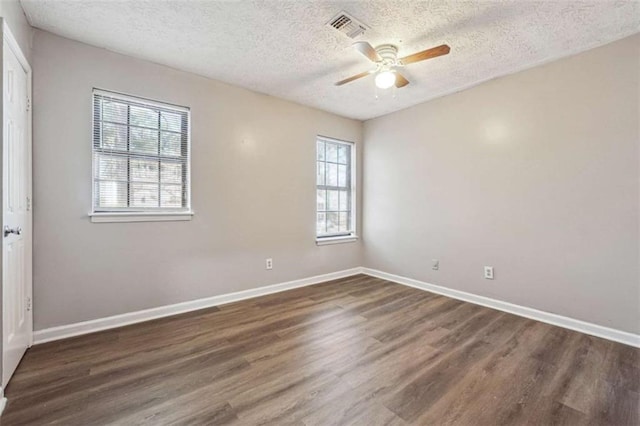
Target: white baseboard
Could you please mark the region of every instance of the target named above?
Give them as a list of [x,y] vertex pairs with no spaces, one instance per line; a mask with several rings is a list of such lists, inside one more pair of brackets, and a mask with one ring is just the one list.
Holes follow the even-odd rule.
[[216,306],[275,293],[363,273],[368,275],[453,298],[506,312],[561,327],[640,348],[640,335],[622,331],[559,315],[474,294],[448,288],[397,275],[363,267],[350,269],[257,288],[154,308],[41,330],[34,331],[34,344],[38,344],[123,326],[210,307]]
[[34,344],[38,344],[66,338],[119,327],[169,316],[262,296],[351,276],[362,273],[362,268],[358,267],[350,269],[291,281],[247,290],[174,304],[97,319],[39,330],[34,332]]
[[3,412],[7,402],[7,398],[5,397],[1,397],[0,400],[0,414],[1,416]]
[[535,309],[498,300],[440,286],[405,277],[368,268],[362,268],[362,273],[372,276],[445,296],[506,312],[564,328],[603,338],[636,347],[640,347],[640,335],[614,329],[583,321]]

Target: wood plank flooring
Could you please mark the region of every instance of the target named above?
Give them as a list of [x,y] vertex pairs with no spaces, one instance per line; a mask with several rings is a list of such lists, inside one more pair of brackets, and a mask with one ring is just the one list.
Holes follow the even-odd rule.
[[361,275],[205,310],[31,347],[7,389],[8,405],[1,419],[2,426],[29,424],[96,425],[180,424],[295,425],[552,425],[639,425],[640,353],[638,349],[373,278]]

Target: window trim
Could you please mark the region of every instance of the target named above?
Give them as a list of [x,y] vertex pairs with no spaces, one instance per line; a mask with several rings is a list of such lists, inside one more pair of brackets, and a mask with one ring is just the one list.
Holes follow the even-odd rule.
[[165,212],[98,212],[89,214],[91,222],[96,223],[129,222],[140,222],[163,221],[188,221],[192,220],[194,214],[192,211],[179,213],[178,212]]
[[[194,214],[192,207],[191,190],[191,161],[192,157],[191,136],[191,111],[189,107],[128,94],[111,90],[106,90],[94,87],[91,93],[91,151],[92,158],[91,177],[91,209],[88,215],[93,223],[116,222],[170,221],[184,221],[191,220]],[[180,112],[187,112],[187,124],[186,140],[187,154],[186,159],[187,169],[185,187],[186,208],[160,208],[154,209],[128,208],[96,209],[95,202],[95,166],[95,151],[94,138],[96,122],[94,115],[95,102],[94,95],[108,96],[135,103],[163,109],[173,109]],[[141,157],[146,156],[141,153]],[[152,156],[156,158],[161,156]]]
[[[319,141],[342,144],[350,146],[350,181],[351,203],[350,220],[352,225],[349,233],[332,234],[319,236],[317,233],[317,229],[314,225],[316,246],[329,245],[354,242],[358,240],[357,229],[357,160],[357,147],[355,142],[335,138],[322,135],[317,135],[314,142],[314,163],[317,169],[318,156],[317,146]],[[317,175],[317,171],[314,180],[314,193],[317,193],[318,188]],[[315,219],[314,223],[317,224],[317,219],[318,209],[316,200],[315,205]]]

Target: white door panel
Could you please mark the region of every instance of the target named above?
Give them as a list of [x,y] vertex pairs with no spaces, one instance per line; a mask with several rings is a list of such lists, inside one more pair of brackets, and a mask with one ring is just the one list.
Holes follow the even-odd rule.
[[32,218],[27,202],[31,189],[31,154],[28,105],[28,74],[9,44],[5,39],[3,46],[3,143],[2,153],[3,190],[2,241],[2,265],[3,345],[2,386],[5,387],[32,340],[31,307],[31,240]]

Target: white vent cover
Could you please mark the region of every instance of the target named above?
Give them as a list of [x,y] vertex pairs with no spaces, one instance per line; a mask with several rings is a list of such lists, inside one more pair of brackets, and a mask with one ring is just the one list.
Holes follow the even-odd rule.
[[327,25],[335,29],[348,36],[349,38],[354,39],[359,36],[363,34],[369,27],[363,23],[347,13],[342,11],[328,22]]

